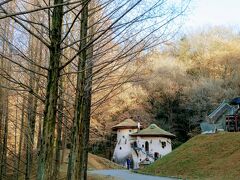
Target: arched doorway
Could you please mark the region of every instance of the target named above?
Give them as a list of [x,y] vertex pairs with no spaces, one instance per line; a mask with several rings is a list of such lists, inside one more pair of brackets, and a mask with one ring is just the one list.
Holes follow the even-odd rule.
[[158,152],[155,152],[154,155],[154,160],[156,160],[160,157]]
[[149,142],[147,140],[145,143],[145,151],[148,152],[149,152]]

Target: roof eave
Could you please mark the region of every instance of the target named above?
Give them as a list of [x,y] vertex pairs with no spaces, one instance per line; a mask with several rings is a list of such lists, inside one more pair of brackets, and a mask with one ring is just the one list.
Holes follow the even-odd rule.
[[163,137],[176,138],[176,136],[174,135],[158,134],[130,134],[130,136],[136,136],[145,137],[143,136],[150,137]]
[[138,126],[113,126],[111,129],[113,130],[122,129],[138,129]]

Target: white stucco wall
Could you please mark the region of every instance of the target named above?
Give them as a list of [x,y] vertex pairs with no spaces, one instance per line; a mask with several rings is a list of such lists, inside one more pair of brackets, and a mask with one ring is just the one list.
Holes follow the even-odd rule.
[[[117,163],[126,166],[126,159],[130,156],[132,157],[134,166],[135,169],[139,168],[139,163],[147,158],[149,159],[150,163],[154,162],[154,153],[158,153],[160,157],[164,156],[172,151],[171,139],[170,138],[162,137],[154,137],[140,136],[134,137],[128,136],[131,134],[137,132],[138,128],[134,129],[118,129],[117,132],[117,142],[113,155],[113,161]],[[137,144],[137,146],[142,149],[136,153],[136,152],[131,146],[131,145],[135,140]],[[148,141],[149,143],[149,152],[150,156],[147,155],[145,151],[145,142]],[[166,142],[166,146],[163,148],[162,146],[162,142]]]
[[[171,152],[172,151],[171,140],[171,139],[163,137],[140,137],[140,136],[136,138],[137,146],[141,148],[143,150],[141,151],[137,151],[138,153],[138,157],[134,150],[133,149],[132,154],[134,162],[134,168],[138,169],[138,164],[145,159],[148,158],[151,163],[154,162],[154,158],[149,157],[151,156],[154,157],[154,153],[159,153],[160,157],[161,157]],[[145,151],[145,142],[148,141],[149,143],[149,152],[150,156],[147,156],[146,152]],[[166,145],[163,149],[162,145],[162,142],[166,142]]]
[[126,161],[126,159],[130,156],[132,156],[132,150],[130,142],[130,138],[132,138],[128,135],[137,132],[138,129],[137,128],[135,129],[118,129],[117,132],[117,143],[114,152],[113,156],[113,160],[117,163],[124,165],[125,165]]

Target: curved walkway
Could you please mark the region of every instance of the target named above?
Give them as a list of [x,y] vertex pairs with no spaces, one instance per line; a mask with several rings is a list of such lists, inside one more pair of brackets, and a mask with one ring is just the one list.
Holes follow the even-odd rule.
[[94,171],[89,171],[90,174],[102,175],[107,176],[113,177],[117,179],[126,180],[176,180],[175,178],[161,177],[145,175],[131,172],[132,171],[124,170],[92,170]]

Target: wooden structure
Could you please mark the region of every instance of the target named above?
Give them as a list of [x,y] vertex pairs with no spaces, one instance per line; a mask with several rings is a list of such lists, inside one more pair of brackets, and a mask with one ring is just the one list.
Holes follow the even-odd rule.
[[206,120],[200,123],[200,126],[203,134],[211,133],[215,133],[217,131],[240,132],[240,97],[237,97],[231,100],[225,100],[212,112],[206,117]]
[[240,122],[239,115],[237,114],[233,115],[226,115],[226,130],[230,132],[236,132],[240,131]]

